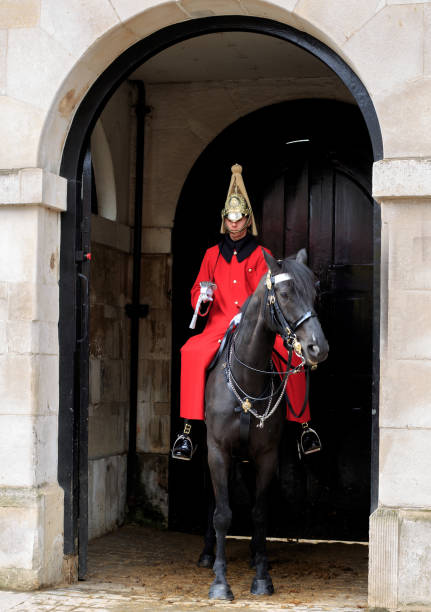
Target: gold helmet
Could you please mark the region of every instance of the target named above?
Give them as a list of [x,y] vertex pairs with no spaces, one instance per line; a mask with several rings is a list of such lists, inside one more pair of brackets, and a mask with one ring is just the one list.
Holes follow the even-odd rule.
[[226,231],[224,222],[226,217],[232,221],[238,221],[243,216],[249,217],[249,225],[253,235],[257,235],[257,230],[251,205],[247,193],[242,176],[242,167],[236,164],[231,167],[232,175],[226,201],[221,213],[222,219],[221,228],[220,232],[224,234]]

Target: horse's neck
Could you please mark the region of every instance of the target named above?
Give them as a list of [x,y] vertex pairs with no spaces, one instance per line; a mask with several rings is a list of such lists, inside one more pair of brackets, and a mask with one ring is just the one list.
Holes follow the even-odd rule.
[[[243,362],[252,368],[268,371],[273,347],[275,340],[275,333],[268,330],[264,323],[262,314],[261,301],[262,298],[255,294],[251,299],[243,316],[238,332],[235,339],[235,355]],[[234,357],[231,364],[232,370],[236,380],[250,383],[255,387],[261,386],[263,376],[242,366]]]

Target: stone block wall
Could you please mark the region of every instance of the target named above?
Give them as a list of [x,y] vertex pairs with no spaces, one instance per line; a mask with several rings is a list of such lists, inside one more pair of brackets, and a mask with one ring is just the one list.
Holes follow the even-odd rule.
[[124,521],[125,512],[127,451],[128,447],[129,375],[130,363],[129,322],[125,312],[125,305],[130,299],[130,288],[128,276],[129,254],[107,245],[92,243],[92,256],[90,310],[90,391],[89,414],[89,537],[93,538],[110,530]]
[[58,382],[58,277],[61,195],[65,196],[65,181],[40,170],[23,170],[0,175],[0,197],[2,202],[0,232],[0,527],[0,588],[32,589],[58,581],[61,577],[63,538],[63,492],[57,482]]
[[149,305],[149,313],[147,318],[141,320],[139,351],[137,450],[139,455],[139,496],[143,516],[166,525],[168,518],[168,463],[170,444],[171,335],[171,256],[167,254],[144,254],[142,260],[141,293],[141,302]]
[[422,611],[431,609],[431,585],[427,569],[431,563],[431,548],[429,544],[431,536],[431,512],[427,510],[403,509],[387,507],[380,507],[372,514],[370,522],[369,602],[371,610]]
[[381,206],[382,219],[381,266],[381,341],[379,481],[379,506],[370,519],[370,564],[369,599],[370,605],[380,609],[423,610],[431,608],[431,593],[429,576],[426,570],[431,564],[430,534],[431,530],[431,489],[427,484],[431,470],[429,447],[431,438],[430,397],[431,347],[431,310],[430,306],[431,274],[431,162],[427,160],[384,160],[374,165],[373,188],[374,196]]
[[89,460],[89,522],[88,526],[90,539],[100,536],[112,530],[123,523],[125,515],[126,499],[127,457],[125,453],[113,454],[103,457]]
[[[131,107],[134,92],[130,83],[124,82],[108,102],[101,115],[99,129],[103,129],[104,141],[92,140],[92,150],[94,159],[100,152],[93,149],[103,145],[112,160],[112,165],[94,169],[100,215],[92,215],[92,250],[90,312],[90,356],[89,443],[89,539],[94,538],[113,529],[124,521],[126,509],[130,361],[130,322],[125,313],[125,305],[131,301],[131,229],[129,225],[131,185],[131,169],[133,157],[133,118]],[[99,197],[105,197],[115,204],[115,210],[110,206],[110,219],[102,217],[106,207]]]

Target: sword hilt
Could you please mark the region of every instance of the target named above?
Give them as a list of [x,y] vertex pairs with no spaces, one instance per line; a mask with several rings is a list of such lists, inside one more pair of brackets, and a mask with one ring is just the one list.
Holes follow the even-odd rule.
[[216,284],[210,281],[201,281],[200,284],[201,290],[189,328],[191,329],[195,329],[197,319],[202,301],[213,301],[213,297],[212,297],[214,289],[217,289]]

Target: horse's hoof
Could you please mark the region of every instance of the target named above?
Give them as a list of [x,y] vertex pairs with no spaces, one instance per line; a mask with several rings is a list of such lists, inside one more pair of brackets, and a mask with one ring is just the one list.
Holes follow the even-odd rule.
[[215,556],[210,554],[206,554],[202,553],[199,558],[198,563],[197,565],[200,567],[212,569],[213,566],[215,561]]
[[254,578],[251,588],[251,593],[254,595],[271,595],[274,593],[274,589],[272,581],[270,577],[263,579],[258,579]]
[[223,584],[219,583],[217,584],[212,584],[209,591],[209,599],[233,600],[234,596],[228,584]]

